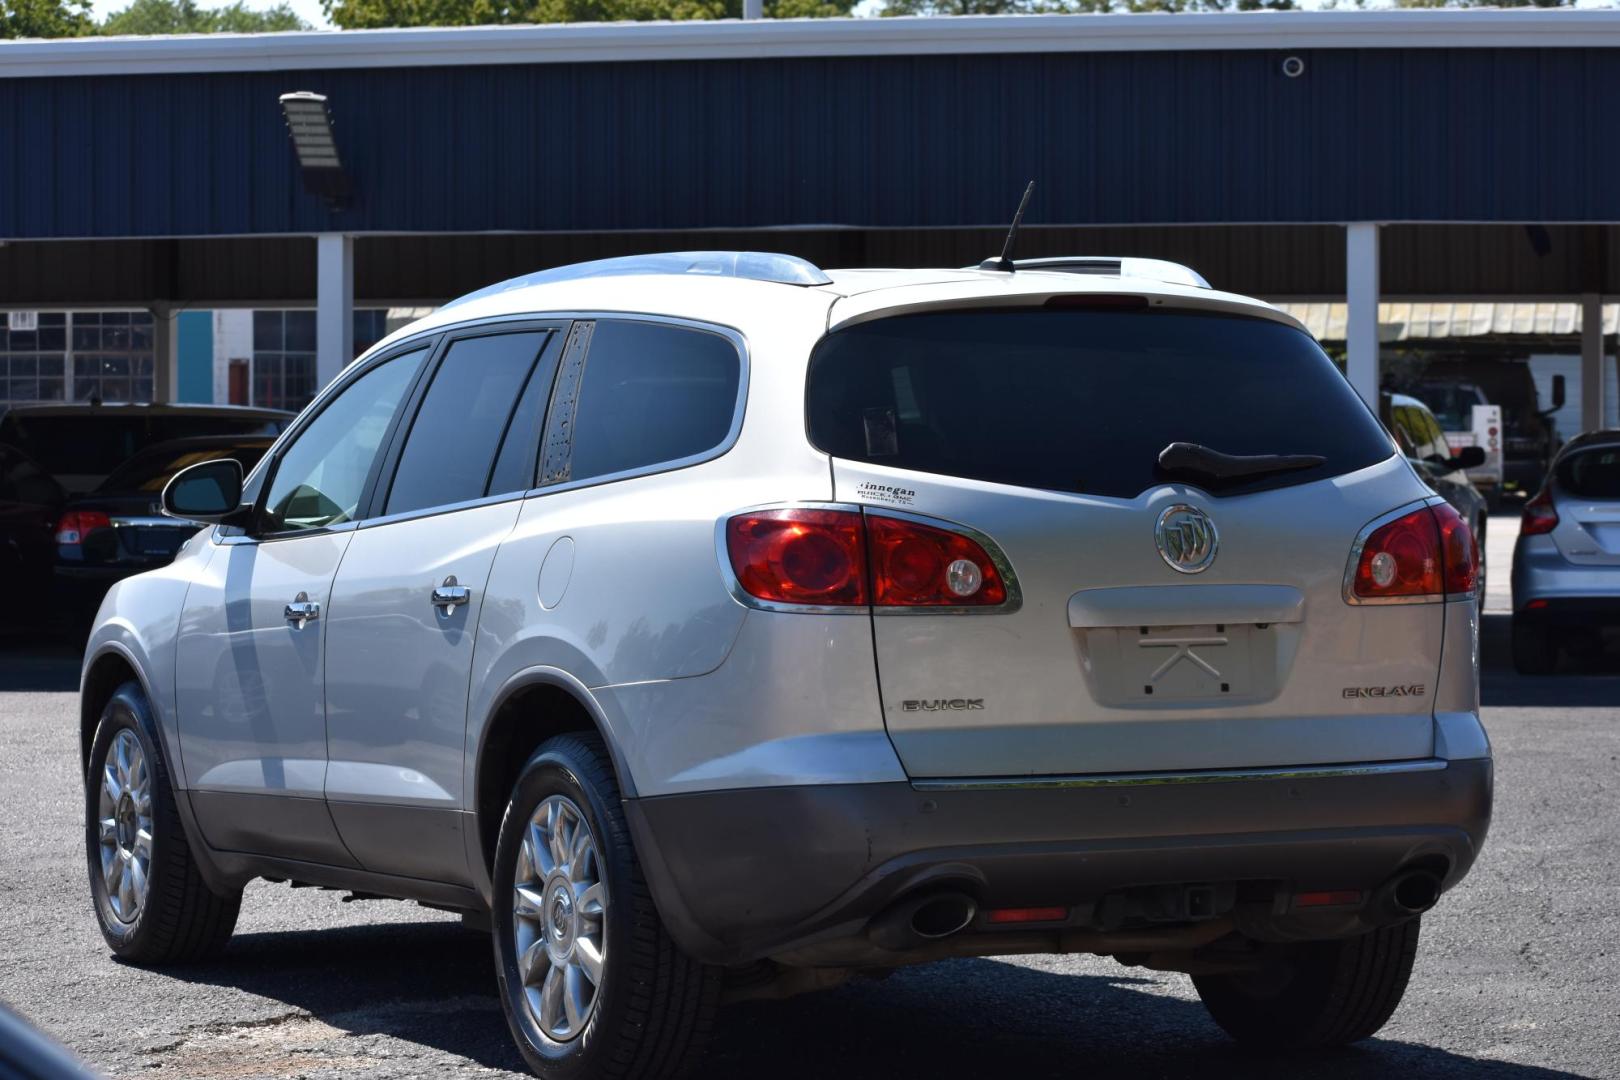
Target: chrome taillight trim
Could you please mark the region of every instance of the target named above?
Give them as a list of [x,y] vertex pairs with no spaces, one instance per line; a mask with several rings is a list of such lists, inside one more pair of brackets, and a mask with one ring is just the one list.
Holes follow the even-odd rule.
[[[1478,590],[1461,593],[1438,593],[1409,596],[1362,597],[1354,592],[1355,575],[1367,542],[1378,529],[1417,510],[1446,503],[1442,496],[1429,496],[1409,502],[1370,521],[1358,533],[1352,545],[1342,584],[1342,595],[1346,603],[1357,606],[1368,606],[1430,604],[1459,600],[1474,600]],[[1442,580],[1444,580],[1444,568],[1442,564]]]

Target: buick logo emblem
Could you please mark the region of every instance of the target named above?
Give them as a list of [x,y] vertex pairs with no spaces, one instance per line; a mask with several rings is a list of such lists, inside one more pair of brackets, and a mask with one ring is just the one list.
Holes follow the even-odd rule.
[[1185,574],[1198,573],[1208,568],[1214,560],[1218,549],[1218,535],[1214,523],[1204,511],[1186,504],[1176,504],[1163,511],[1158,518],[1155,530],[1156,545],[1161,556],[1172,569]]

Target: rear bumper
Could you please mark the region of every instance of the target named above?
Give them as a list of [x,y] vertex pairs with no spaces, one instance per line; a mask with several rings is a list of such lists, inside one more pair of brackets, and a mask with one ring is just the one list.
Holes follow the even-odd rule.
[[660,910],[682,948],[709,963],[739,963],[861,933],[871,918],[902,896],[948,883],[974,894],[982,908],[1059,905],[1072,908],[1080,925],[1108,894],[1138,886],[1254,882],[1245,889],[1278,897],[1279,933],[1290,934],[1286,897],[1308,890],[1372,890],[1402,868],[1420,861],[1441,867],[1448,889],[1467,873],[1484,841],[1490,820],[1492,776],[1489,758],[1330,769],[1212,774],[1172,781],[1166,777],[1105,778],[1031,787],[884,783],[748,789],[627,800],[626,808],[641,860]]
[[1542,598],[1542,606],[1522,608],[1514,612],[1514,620],[1524,624],[1573,629],[1599,629],[1607,627],[1620,627],[1620,596],[1614,597],[1568,597]]
[[1514,618],[1546,625],[1573,626],[1620,626],[1620,566],[1579,564],[1566,559],[1550,536],[1520,537],[1515,549],[1512,574]]

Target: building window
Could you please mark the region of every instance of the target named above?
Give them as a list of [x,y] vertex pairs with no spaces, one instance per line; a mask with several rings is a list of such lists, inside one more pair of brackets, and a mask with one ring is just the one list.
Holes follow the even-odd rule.
[[[297,411],[308,403],[319,389],[316,365],[316,313],[308,310],[257,310],[253,314],[252,403],[257,406]],[[353,312],[353,335],[354,355],[358,356],[387,334],[387,309],[366,309]]]
[[154,367],[153,318],[148,311],[40,312],[32,330],[12,330],[10,318],[0,320],[0,401],[14,403],[74,401],[143,402],[152,400]]

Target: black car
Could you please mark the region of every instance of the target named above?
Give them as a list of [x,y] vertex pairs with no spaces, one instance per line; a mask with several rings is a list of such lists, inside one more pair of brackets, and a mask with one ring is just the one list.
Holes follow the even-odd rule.
[[0,623],[11,623],[17,616],[30,621],[40,602],[46,599],[51,578],[48,571],[55,557],[53,535],[66,494],[49,473],[15,447],[0,443],[0,570],[15,600],[0,615]]
[[74,611],[91,615],[109,586],[116,580],[169,563],[186,539],[195,534],[198,526],[161,515],[161,493],[174,473],[202,461],[233,457],[247,473],[275,440],[270,437],[213,437],[177,439],[146,448],[115,470],[92,492],[66,501],[54,529],[56,577]]
[[275,438],[294,417],[286,411],[235,406],[176,404],[48,404],[16,406],[0,410],[0,442],[13,446],[33,459],[72,495],[85,494],[97,488],[114,470],[147,447],[184,438],[214,436]]

